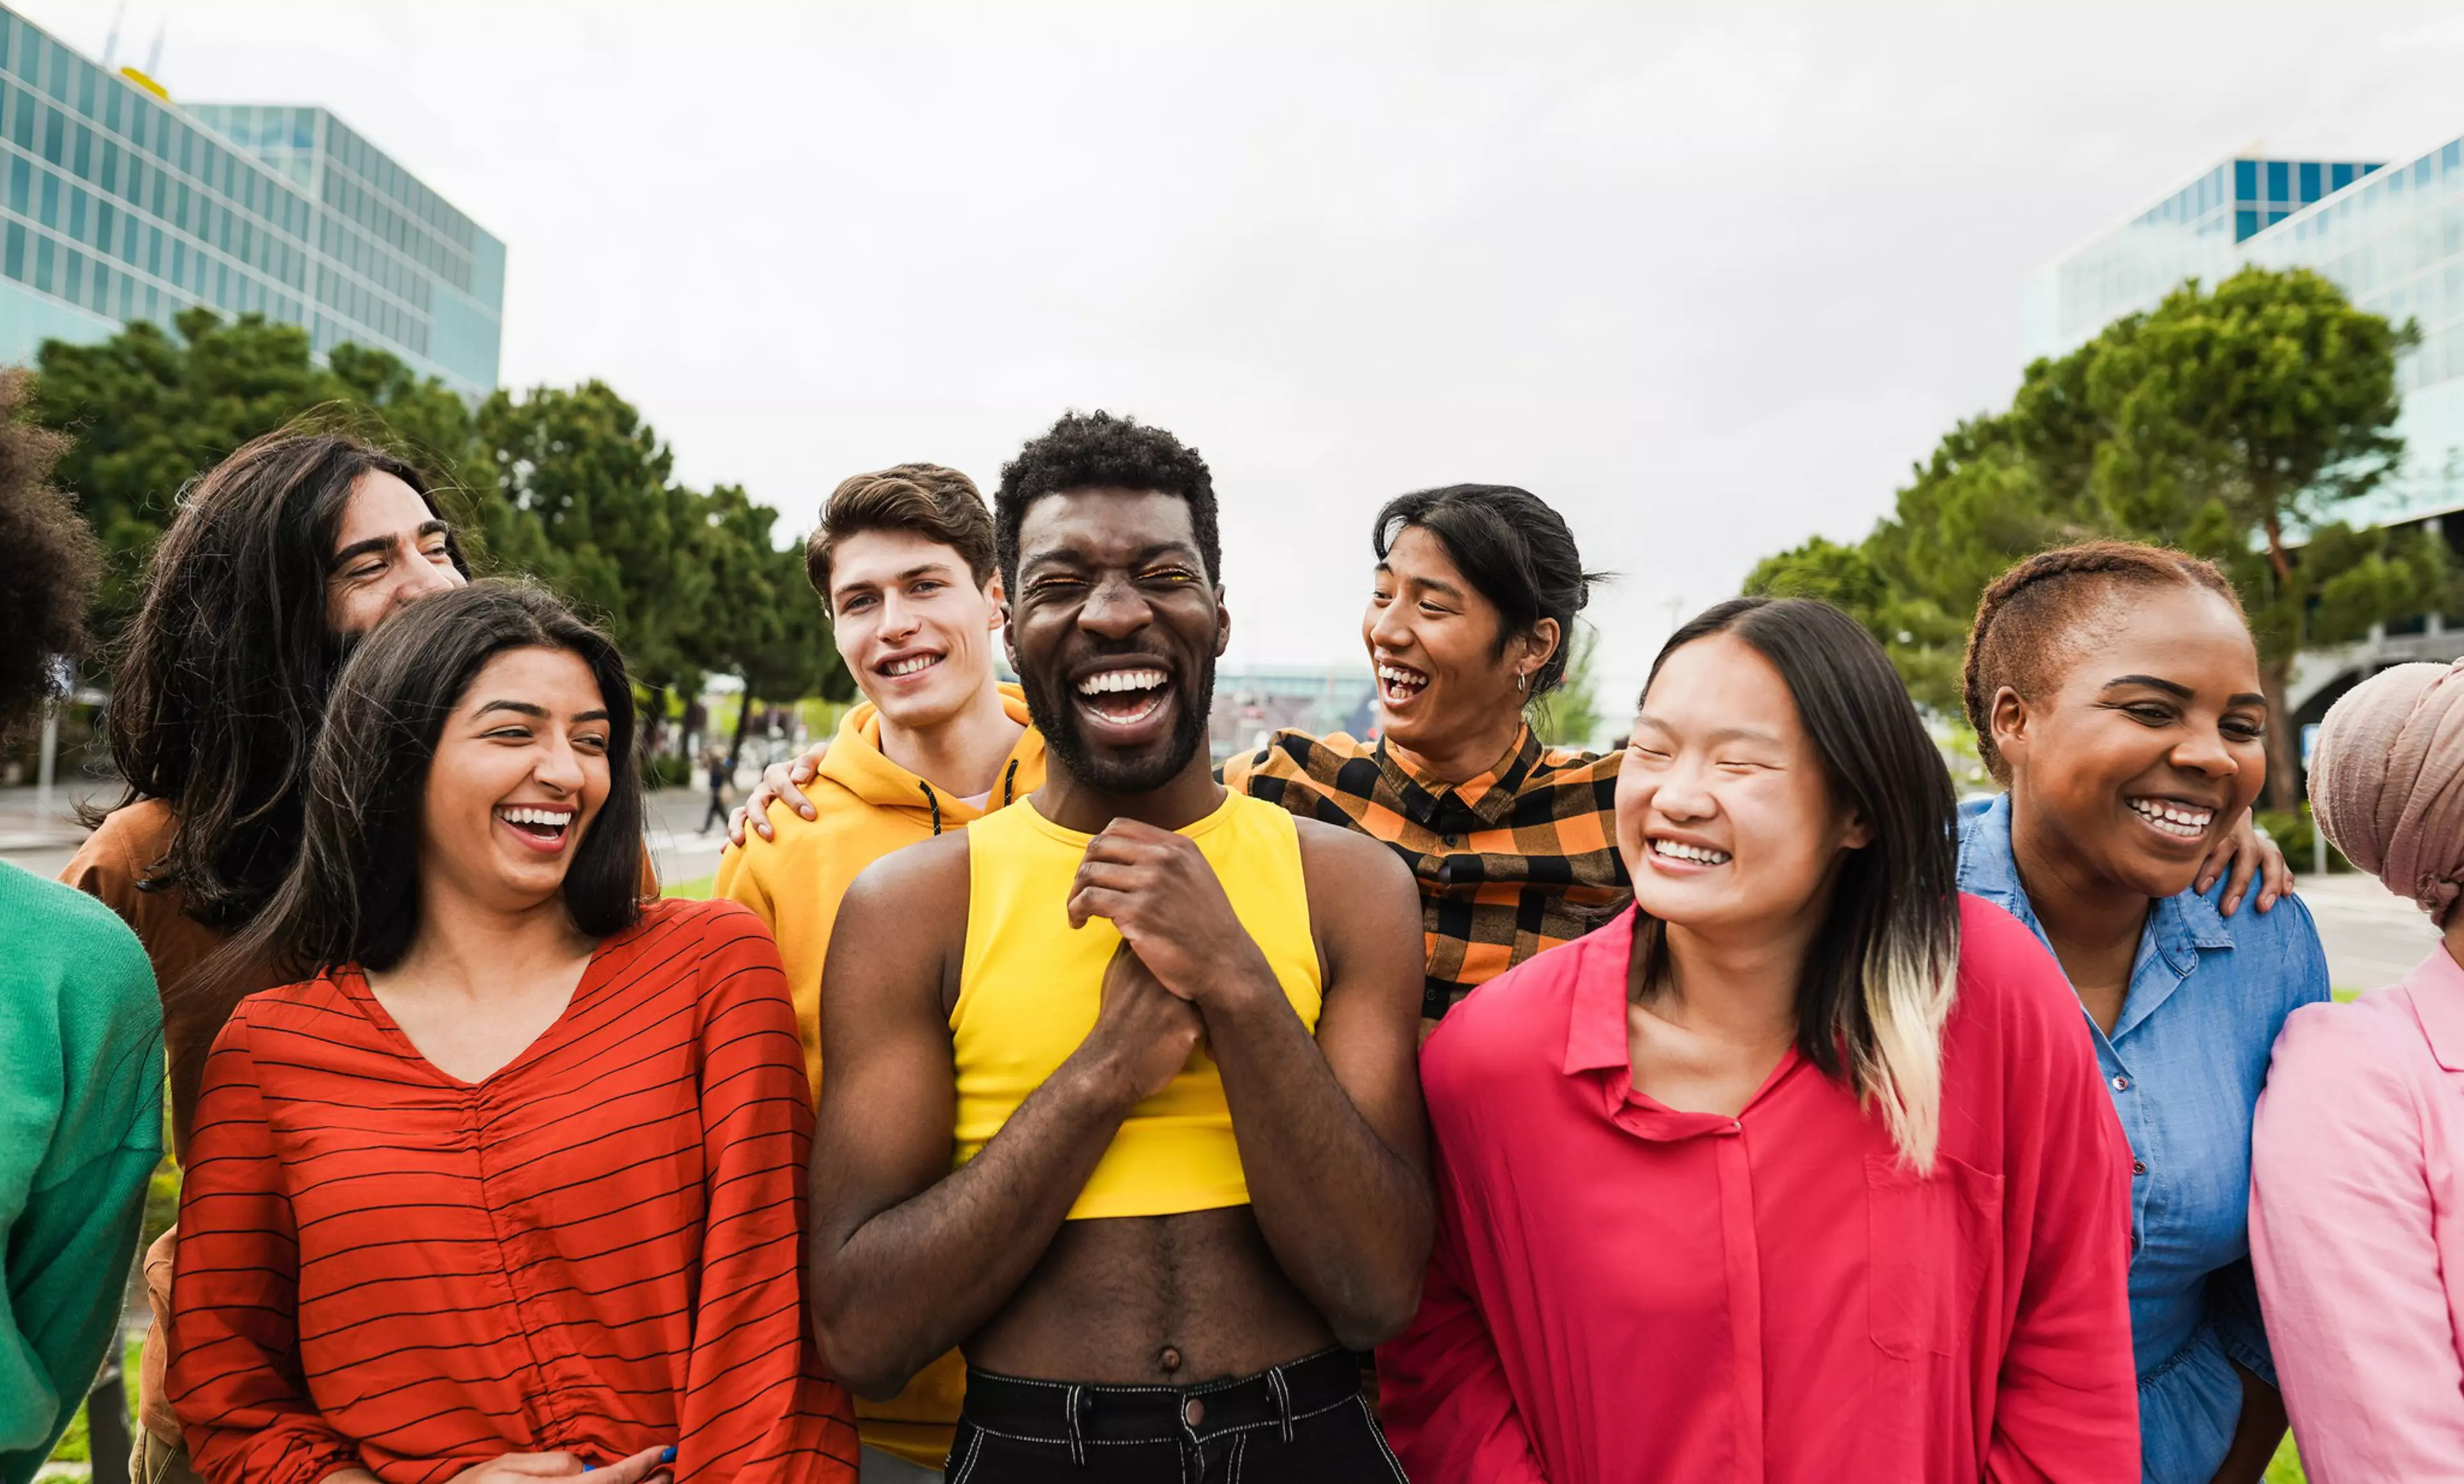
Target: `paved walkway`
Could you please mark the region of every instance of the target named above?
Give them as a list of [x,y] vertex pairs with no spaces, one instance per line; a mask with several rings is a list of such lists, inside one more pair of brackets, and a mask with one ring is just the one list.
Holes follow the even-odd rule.
[[[75,806],[87,798],[106,804],[117,797],[116,785],[82,779],[63,781],[55,790],[48,815],[37,808],[37,791],[31,787],[0,789],[0,859],[39,875],[54,876],[64,868],[88,833],[75,820]],[[697,833],[709,800],[704,790],[671,788],[648,796],[649,835],[652,855],[663,883],[693,881],[714,873],[725,840],[723,830],[707,836]]]

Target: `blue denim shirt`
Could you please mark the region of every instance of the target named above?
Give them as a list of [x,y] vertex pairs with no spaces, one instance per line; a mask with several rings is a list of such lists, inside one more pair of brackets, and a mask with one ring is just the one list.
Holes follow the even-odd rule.
[[[2188,891],[2157,903],[2143,932],[2122,1010],[2110,1037],[2083,1015],[2134,1158],[2129,1301],[2138,1376],[2145,1484],[2209,1484],[2230,1446],[2242,1401],[2234,1360],[2271,1383],[2276,1379],[2247,1259],[2252,1118],[2277,1033],[2293,1008],[2330,997],[2322,949],[2305,906],[2289,896],[2262,915],[2250,904],[2230,919],[2217,912],[2221,883],[2205,895]],[[2007,795],[1963,823],[1959,887],[2006,908],[2043,939],[2045,934],[2020,884],[2011,842],[2011,805]]]

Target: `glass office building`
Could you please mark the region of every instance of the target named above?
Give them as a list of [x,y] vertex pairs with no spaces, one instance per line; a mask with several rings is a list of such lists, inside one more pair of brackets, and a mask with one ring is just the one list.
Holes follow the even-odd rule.
[[2368,497],[2338,513],[2357,525],[2401,523],[2464,509],[2464,139],[2398,164],[2236,160],[2218,166],[2166,202],[2062,257],[2032,282],[2024,318],[2030,356],[2067,352],[2118,316],[2151,308],[2186,276],[2212,284],[2246,264],[2314,269],[2338,283],[2360,308],[2419,325],[2423,343],[2398,364],[2403,411],[2395,430],[2407,438],[2406,465]]
[[2169,197],[2088,242],[2044,270],[2030,286],[2024,329],[2030,358],[2071,350],[2123,314],[2151,307],[2173,288],[2191,276],[2211,284],[2234,271],[2243,246],[2312,205],[2380,169],[2377,163],[2243,158],[2219,163]]
[[[2247,264],[2315,270],[2339,284],[2358,307],[2419,327],[2422,342],[2397,364],[2402,409],[2395,430],[2407,440],[2404,465],[2369,494],[2337,509],[2338,517],[2359,526],[2415,526],[2438,533],[2464,558],[2464,139],[2398,164],[2235,160],[2210,171],[2186,190],[2057,261],[2030,285],[2025,330],[2031,356],[2067,352],[2116,316],[2152,307],[2186,276],[2211,283]],[[2315,721],[2343,689],[2383,665],[2416,660],[2449,661],[2464,653],[2464,615],[2430,614],[2387,625],[2366,642],[2301,654],[2286,699],[2297,722]]]
[[202,304],[228,317],[251,313],[305,329],[319,357],[346,340],[385,350],[472,398],[496,386],[505,246],[326,111],[311,107],[173,104],[141,83],[106,71],[0,5],[0,363],[30,363],[45,338],[99,341],[135,318],[169,326],[179,311]]

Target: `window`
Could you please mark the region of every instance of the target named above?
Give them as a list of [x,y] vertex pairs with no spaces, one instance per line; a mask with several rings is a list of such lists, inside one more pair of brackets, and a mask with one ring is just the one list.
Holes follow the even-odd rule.
[[2255,233],[2258,229],[2258,213],[2253,210],[2243,209],[2235,212],[2235,241],[2245,240]]
[[2268,199],[2273,202],[2284,202],[2292,199],[2289,163],[2282,161],[2266,161],[2267,191]]
[[62,248],[63,260],[58,295],[74,303],[81,303],[86,295],[85,269],[86,262],[83,254],[72,248]]
[[59,224],[60,207],[60,178],[47,172],[41,178],[38,217],[43,226],[55,229]]
[[13,157],[10,164],[8,189],[8,203],[11,209],[22,216],[31,214],[32,168],[30,162],[21,157]]
[[37,236],[35,240],[34,273],[30,281],[38,289],[47,294],[55,292],[57,249],[49,236]]
[[2305,204],[2317,201],[2322,195],[2321,181],[2321,166],[2319,163],[2305,162],[2299,166],[2299,200]]
[[10,278],[22,281],[26,276],[26,229],[21,224],[12,221],[5,224],[5,237],[0,239],[0,272]]
[[62,164],[66,138],[66,120],[57,108],[46,108],[43,120],[43,156],[47,163],[56,165]]

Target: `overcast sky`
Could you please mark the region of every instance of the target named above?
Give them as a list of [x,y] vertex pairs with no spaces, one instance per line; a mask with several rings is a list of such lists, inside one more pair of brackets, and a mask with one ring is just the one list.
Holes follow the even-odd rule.
[[[2022,285],[2040,264],[2238,149],[2397,160],[2464,133],[2464,18],[2453,5],[2341,3],[1917,5],[1220,4],[657,5],[621,0],[125,0],[119,60],[138,60],[166,22],[160,76],[177,99],[323,104],[509,244],[501,379],[513,386],[604,378],[647,412],[691,483],[741,482],[801,533],[840,476],[907,459],[956,464],[990,490],[1005,458],[1067,406],[1125,411],[1170,427],[1208,456],[1222,501],[1234,663],[1356,661],[1370,513],[1390,493],[1462,479],[1525,484],[1567,513],[1590,561],[1620,575],[1594,604],[1606,670],[1628,691],[1679,607],[1730,594],[1754,558],[1814,534],[1860,535],[1943,430],[2016,384]],[[73,45],[99,55],[118,0],[7,0]]]

